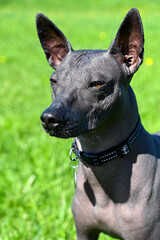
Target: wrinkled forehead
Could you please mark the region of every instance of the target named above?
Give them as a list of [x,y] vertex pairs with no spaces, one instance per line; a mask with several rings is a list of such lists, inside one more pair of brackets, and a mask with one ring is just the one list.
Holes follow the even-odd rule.
[[93,77],[95,74],[95,79],[97,75],[99,74],[104,75],[108,75],[108,76],[116,72],[113,66],[112,68],[113,72],[109,69],[111,69],[111,65],[117,65],[114,63],[116,63],[115,59],[105,50],[81,50],[79,51],[74,51],[68,54],[67,56],[61,63],[53,74],[54,77],[63,79],[64,78],[68,78],[72,77],[72,79],[79,78],[79,79],[83,78],[85,80],[90,78],[88,77]]
[[100,60],[100,58],[102,62],[103,61],[107,52],[108,51],[102,50],[81,50],[77,51],[74,51],[70,52],[67,56],[61,63],[58,67],[56,71],[58,74],[58,72],[66,69],[70,70],[70,71],[75,69],[82,68],[91,66],[96,62],[98,63]]

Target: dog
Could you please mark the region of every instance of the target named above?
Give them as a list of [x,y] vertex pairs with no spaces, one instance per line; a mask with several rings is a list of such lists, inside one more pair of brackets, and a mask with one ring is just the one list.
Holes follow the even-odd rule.
[[50,78],[50,82],[52,87],[52,104],[42,113],[41,118],[42,124],[46,132],[52,136],[60,138],[74,138],[72,150],[76,155],[79,160],[77,175],[76,189],[72,205],[72,210],[76,226],[77,236],[77,240],[97,240],[101,232],[109,235],[115,238],[126,240],[160,240],[160,133],[151,135],[146,131],[142,125],[139,114],[135,96],[130,84],[131,79],[143,61],[144,49],[144,35],[142,22],[138,9],[132,8],[127,14],[121,24],[115,37],[108,50],[80,50],[74,51],[70,43],[57,26],[41,13],[38,14],[36,20],[38,35],[47,59],[51,67],[55,69]]

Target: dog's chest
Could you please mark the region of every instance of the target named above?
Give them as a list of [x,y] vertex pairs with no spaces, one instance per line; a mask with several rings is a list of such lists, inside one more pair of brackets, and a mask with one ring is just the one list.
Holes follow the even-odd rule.
[[[80,228],[85,229],[96,229],[100,231],[100,232],[109,233],[114,232],[115,236],[119,236],[115,233],[119,232],[118,229],[119,227],[114,212],[114,207],[112,203],[107,203],[103,196],[101,196],[101,200],[99,199],[97,203],[97,199],[92,196],[87,196],[84,191],[82,193],[80,189],[79,188],[76,192],[73,200],[72,209],[74,215],[75,221],[79,226]],[[98,203],[103,202],[103,205]],[[106,202],[107,206],[104,206]]]
[[[94,185],[90,177],[91,185],[87,182],[86,177],[81,171],[81,167],[77,186],[75,196],[73,202],[73,211],[76,222],[84,228],[91,229],[97,229],[101,232],[120,238],[127,240],[143,239],[153,239],[153,234],[157,234],[157,230],[154,230],[155,220],[156,222],[160,215],[159,208],[160,206],[157,201],[158,201],[159,197],[152,196],[153,197],[148,198],[148,195],[150,195],[150,191],[147,190],[147,183],[140,193],[147,192],[147,195],[143,194],[132,199],[125,200],[124,198],[120,198],[121,202],[113,201],[114,197],[110,198],[105,190],[101,188],[95,178],[94,181]],[[150,238],[146,237],[146,232],[150,232]],[[124,194],[121,192],[122,196]],[[154,240],[159,240],[155,238]],[[110,194],[112,193],[110,190]]]
[[[159,230],[154,230],[155,222],[150,221],[156,216],[156,210],[148,211],[148,215],[144,209],[144,201],[133,208],[128,205],[130,204],[114,204],[113,202],[104,200],[103,197],[95,202],[97,203],[94,205],[86,195],[81,193],[76,193],[73,203],[73,211],[75,220],[82,229],[91,229],[100,231],[117,238],[125,240],[133,240],[137,239],[142,240],[147,239],[145,240],[150,240],[152,239],[157,240],[160,238],[153,238],[153,235],[160,236],[160,227]],[[145,232],[149,232],[148,236]],[[104,202],[101,204],[101,200]]]

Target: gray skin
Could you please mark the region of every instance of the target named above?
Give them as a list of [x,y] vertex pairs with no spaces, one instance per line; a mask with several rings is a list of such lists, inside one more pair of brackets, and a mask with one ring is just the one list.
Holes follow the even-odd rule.
[[[104,50],[86,50],[74,51],[66,38],[60,30],[46,17],[42,14],[37,14],[37,29],[39,38],[49,63],[56,71],[51,75],[52,95],[53,101],[50,107],[45,110],[41,116],[42,124],[46,132],[53,136],[61,138],[66,138],[75,137],[79,149],[89,153],[98,153],[116,146],[123,142],[131,133],[135,127],[139,116],[138,109],[134,93],[130,85],[133,74],[137,71],[143,60],[143,51],[144,39],[142,22],[139,13],[137,9],[131,9],[126,16],[121,25],[114,40],[110,46],[108,51]],[[126,240],[160,240],[160,134],[150,135],[143,127],[133,145],[132,151],[122,159],[118,157],[100,166],[91,166],[80,162],[78,169],[77,184],[72,206],[77,232],[77,240],[96,240],[101,232],[105,233],[113,237]]]

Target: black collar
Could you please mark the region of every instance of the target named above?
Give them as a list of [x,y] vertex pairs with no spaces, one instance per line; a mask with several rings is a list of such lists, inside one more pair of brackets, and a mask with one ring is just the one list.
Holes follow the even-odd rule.
[[139,134],[142,127],[141,123],[140,118],[139,118],[135,128],[134,129],[127,139],[121,144],[108,150],[96,154],[86,153],[82,151],[79,151],[76,143],[74,139],[72,146],[72,149],[76,156],[81,161],[85,164],[93,165],[94,166],[98,166],[103,164],[108,161],[118,157],[122,158],[123,157],[127,155],[132,149],[132,145],[135,141]]

